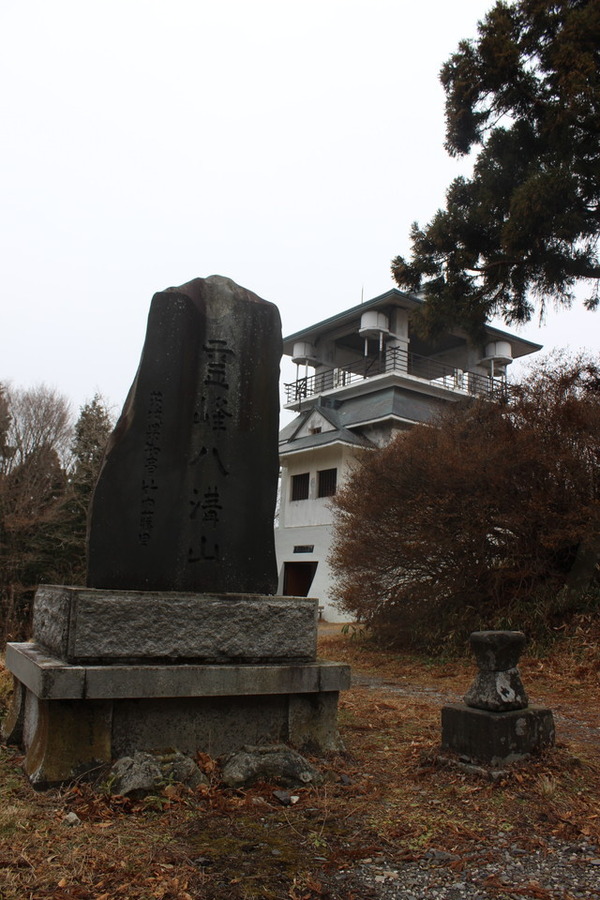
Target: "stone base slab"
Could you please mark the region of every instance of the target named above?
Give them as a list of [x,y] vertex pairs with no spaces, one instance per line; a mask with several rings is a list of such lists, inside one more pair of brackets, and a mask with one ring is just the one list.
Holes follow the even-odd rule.
[[344,749],[337,728],[338,692],[252,696],[138,700],[42,700],[26,689],[23,735],[19,743],[25,751],[23,766],[33,786],[42,789],[64,783],[87,774],[100,775],[116,759],[140,751],[160,754],[177,751],[193,756],[201,752],[217,757],[239,750],[245,745],[289,744],[299,751],[319,753]]
[[312,598],[245,594],[198,594],[100,590],[89,588],[41,585],[36,592],[33,614],[33,638],[54,656],[73,664],[139,663],[150,660],[167,662],[185,660],[208,663],[314,661],[316,656],[318,601]]
[[51,700],[84,699],[165,698],[302,693],[345,690],[350,686],[350,666],[321,660],[306,664],[266,665],[130,665],[92,666],[70,665],[50,655],[36,643],[8,643],[6,649],[6,666],[18,680],[41,699]]
[[65,782],[86,773],[109,765],[114,758],[139,751],[162,752],[177,750],[194,755],[198,750],[217,757],[245,746],[286,742],[299,750],[319,752],[342,749],[337,727],[337,707],[339,691],[350,687],[350,667],[325,661],[291,665],[195,665],[91,666],[71,665],[51,656],[36,643],[7,644],[6,665],[15,677],[14,707],[5,721],[4,739],[22,745],[25,751],[24,767],[34,787],[44,787]]
[[471,708],[462,703],[445,705],[442,710],[442,746],[475,760],[493,765],[498,765],[520,759],[554,745],[555,733],[552,710],[531,706],[525,709],[497,712]]
[[111,762],[111,740],[112,704],[108,701],[97,701],[92,704],[73,701],[42,701],[26,689],[23,734],[21,745],[25,749],[24,769],[34,787],[44,788],[60,784],[99,770]]
[[114,758],[131,754],[142,748],[147,752],[162,753],[176,749],[183,753],[194,755],[199,751],[218,757],[238,750],[245,745],[253,745],[288,743],[299,751],[323,753],[342,749],[337,726],[337,691],[318,694],[285,694],[256,697],[201,698],[171,701],[164,700],[114,701],[112,713],[112,754]]

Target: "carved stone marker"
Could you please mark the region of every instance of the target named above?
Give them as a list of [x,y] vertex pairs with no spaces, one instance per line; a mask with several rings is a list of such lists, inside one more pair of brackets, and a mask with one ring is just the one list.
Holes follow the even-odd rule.
[[472,633],[470,640],[478,665],[479,671],[462,704],[449,704],[442,709],[442,747],[455,751],[473,760],[495,765],[519,759],[553,745],[555,736],[552,712],[548,709],[530,706],[516,665],[526,641],[523,632],[505,631],[484,631]]
[[228,279],[214,275],[154,294],[150,310],[146,336],[138,372],[111,440],[93,498],[88,541],[88,586],[100,589],[274,594],[277,586],[273,525],[277,483],[278,379],[281,350],[281,329],[278,308]]
[[483,709],[497,712],[527,708],[528,698],[520,677],[517,666],[525,641],[525,636],[522,632],[510,631],[485,631],[471,633],[470,644],[475,656],[479,669],[476,679],[464,699],[466,705],[472,708]]
[[318,603],[315,598],[275,596],[277,581],[273,528],[277,481],[278,380],[281,339],[278,309],[228,279],[213,275],[154,295],[140,367],[111,440],[95,492],[89,530],[88,586],[40,585],[34,603],[33,642],[8,644],[5,663],[16,679],[13,706],[1,729],[6,740],[24,746],[24,768],[34,785],[43,787],[106,768],[115,757],[176,750],[194,756],[199,750],[217,756],[248,746],[287,743],[298,749],[333,750],[341,748],[337,725],[338,692],[350,686],[350,667],[316,660]]

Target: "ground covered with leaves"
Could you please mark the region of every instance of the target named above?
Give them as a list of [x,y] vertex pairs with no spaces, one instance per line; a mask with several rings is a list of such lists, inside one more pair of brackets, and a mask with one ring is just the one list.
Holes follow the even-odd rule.
[[[509,767],[496,779],[439,762],[440,706],[463,695],[475,673],[470,660],[431,660],[388,654],[369,643],[333,632],[321,636],[321,656],[351,663],[358,681],[340,700],[340,726],[346,750],[315,761],[326,776],[323,785],[276,794],[276,784],[259,784],[247,790],[229,790],[220,785],[218,761],[198,757],[211,783],[194,791],[176,785],[138,802],[110,795],[99,785],[77,784],[66,789],[35,793],[22,774],[18,752],[13,748],[0,748],[0,899],[5,900],[111,900],[117,898],[172,900],[270,900],[360,900],[378,896],[375,883],[369,889],[355,875],[367,860],[397,867],[435,852],[448,855],[459,869],[470,854],[492,847],[500,833],[532,853],[557,839],[600,845],[600,652],[594,628],[588,623],[545,658],[525,658],[520,668],[532,701],[552,707],[557,723],[557,746],[536,760]],[[0,673],[0,700],[8,700],[9,680],[5,671]],[[536,885],[521,890],[521,896],[549,897]],[[490,895],[507,896],[500,888]]]

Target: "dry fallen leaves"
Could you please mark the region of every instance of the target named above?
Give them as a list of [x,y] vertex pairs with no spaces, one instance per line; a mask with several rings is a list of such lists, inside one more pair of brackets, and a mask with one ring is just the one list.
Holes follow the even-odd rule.
[[[588,694],[570,682],[570,660],[526,661],[525,683],[534,700],[567,707],[573,719],[561,718],[558,748],[525,766],[510,768],[505,778],[495,783],[436,762],[441,696],[464,693],[472,678],[473,664],[454,660],[451,668],[383,653],[340,637],[323,642],[321,656],[348,661],[368,675],[374,671],[390,684],[366,683],[343,694],[339,717],[347,752],[317,761],[330,777],[326,789],[299,789],[299,803],[283,807],[271,795],[276,785],[258,785],[243,791],[227,791],[220,786],[218,762],[204,753],[197,757],[211,784],[192,792],[170,785],[157,808],[106,794],[83,783],[63,791],[32,793],[19,768],[19,756],[6,748],[0,751],[0,878],[4,900],[107,900],[123,896],[127,900],[214,900],[247,898],[250,883],[261,882],[266,896],[283,900],[314,900],[328,896],[330,874],[384,854],[388,862],[416,859],[431,846],[456,855],[455,868],[464,865],[462,855],[476,847],[480,852],[498,830],[510,830],[511,840],[533,849],[552,836],[600,841],[600,746],[587,738],[593,729],[575,730],[571,722],[594,722]],[[544,888],[534,884],[511,886],[511,893],[546,900]],[[60,825],[67,812],[75,812],[82,824],[75,830]],[[490,884],[490,891],[507,891],[506,885]],[[590,679],[598,671],[589,663]]]

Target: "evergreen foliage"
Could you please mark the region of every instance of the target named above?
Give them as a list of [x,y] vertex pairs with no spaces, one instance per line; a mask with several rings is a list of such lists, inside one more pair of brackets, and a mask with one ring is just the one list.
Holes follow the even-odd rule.
[[497,2],[479,25],[477,41],[463,41],[443,67],[440,75],[446,94],[446,148],[451,155],[460,156],[480,147],[471,178],[457,178],[448,189],[445,205],[423,229],[415,223],[412,229],[412,259],[394,258],[391,272],[401,288],[426,292],[421,326],[432,335],[459,323],[476,337],[483,323],[493,315],[502,315],[507,323],[528,322],[536,308],[542,315],[548,300],[569,308],[576,283],[588,284],[586,307],[596,309],[599,299],[600,263],[597,246],[600,228],[600,3],[596,0],[518,0],[512,3]]
[[74,427],[73,438],[71,446],[71,464],[69,476],[69,491],[65,509],[64,524],[70,551],[70,561],[63,579],[72,584],[84,584],[86,577],[86,538],[88,509],[102,462],[106,445],[113,426],[112,418],[106,404],[100,395],[96,394],[93,398],[81,408],[79,417]]
[[98,396],[84,406],[74,429],[69,405],[64,397],[44,385],[27,390],[10,389],[0,385],[0,632],[8,640],[27,636],[31,601],[38,583],[83,583],[85,579],[85,544],[87,509],[111,426],[110,414]]
[[600,360],[581,357],[538,364],[524,384],[514,387],[508,401],[454,404],[436,426],[416,426],[386,447],[368,455],[335,498],[336,529],[331,561],[337,579],[336,598],[342,609],[389,641],[429,647],[464,640],[471,631],[483,628],[518,628],[543,636],[575,611],[585,608],[595,588],[600,547]]

